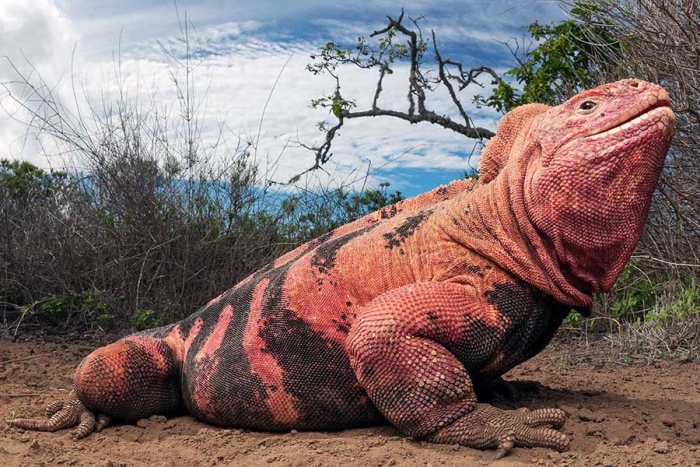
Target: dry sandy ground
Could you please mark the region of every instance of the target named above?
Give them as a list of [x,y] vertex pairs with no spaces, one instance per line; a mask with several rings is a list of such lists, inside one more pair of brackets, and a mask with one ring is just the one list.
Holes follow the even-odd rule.
[[[570,452],[558,453],[545,449],[518,448],[503,460],[492,461],[493,451],[479,451],[462,447],[413,442],[389,426],[332,433],[270,433],[225,429],[204,424],[186,416],[166,420],[160,416],[131,425],[112,427],[81,441],[73,441],[66,431],[55,433],[33,433],[7,427],[0,435],[0,462],[3,466],[59,465],[100,466],[212,466],[217,465],[266,466],[373,466],[402,465],[433,466],[665,466],[700,466],[700,364],[691,362],[669,361],[650,366],[640,362],[629,365],[595,365],[594,360],[605,361],[606,348],[603,344],[585,353],[598,356],[573,364],[569,360],[577,353],[559,343],[558,348],[550,349],[507,375],[507,379],[538,382],[545,386],[538,392],[527,395],[522,404],[531,407],[558,406],[571,414],[563,430],[574,437]],[[0,405],[4,419],[20,416],[41,416],[45,405],[61,395],[70,385],[72,372],[78,362],[99,344],[84,339],[81,344],[0,341]]]

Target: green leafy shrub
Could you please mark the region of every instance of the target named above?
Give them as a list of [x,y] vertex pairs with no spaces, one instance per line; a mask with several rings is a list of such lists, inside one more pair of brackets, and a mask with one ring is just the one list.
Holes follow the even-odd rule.
[[116,296],[104,291],[94,290],[89,290],[84,292],[53,295],[27,305],[20,307],[20,313],[28,319],[37,321],[45,327],[76,330],[86,330],[95,326],[107,329],[113,327],[115,316],[114,310],[121,304],[122,297]]
[[645,320],[649,322],[662,324],[666,325],[700,317],[700,288],[689,286],[679,285],[673,289],[669,297],[657,304],[657,306],[646,314]]
[[649,270],[645,270],[630,262],[623,270],[610,293],[595,297],[594,315],[587,320],[577,313],[571,313],[564,322],[568,328],[616,332],[619,327],[625,324],[637,325],[642,324],[660,327],[693,320],[700,317],[700,287],[691,279],[678,279]]
[[139,330],[142,330],[154,327],[157,325],[160,320],[159,316],[157,312],[153,310],[145,308],[139,308],[130,316],[130,323]]
[[635,268],[632,264],[626,265],[614,286],[611,294],[615,299],[610,308],[611,316],[623,322],[643,320],[646,313],[653,309],[656,304],[656,298],[655,288],[658,288],[658,284],[654,284],[651,278],[642,271]]

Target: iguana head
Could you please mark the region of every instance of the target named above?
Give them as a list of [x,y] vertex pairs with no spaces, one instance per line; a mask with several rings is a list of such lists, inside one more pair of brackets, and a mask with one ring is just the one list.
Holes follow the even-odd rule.
[[585,292],[609,291],[628,260],[640,237],[674,129],[674,117],[667,92],[659,86],[639,80],[627,79],[583,92],[561,105],[540,113],[534,118],[522,144],[528,147],[517,156],[524,204],[529,220],[548,247],[556,265],[573,285]]

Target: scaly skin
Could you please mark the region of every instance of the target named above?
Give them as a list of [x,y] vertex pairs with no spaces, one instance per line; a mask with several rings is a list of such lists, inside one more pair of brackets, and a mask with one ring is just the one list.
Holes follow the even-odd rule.
[[387,420],[415,438],[482,448],[496,447],[499,458],[518,445],[567,449],[570,439],[558,431],[566,419],[561,409],[501,410],[477,400],[500,375],[543,350],[572,307],[585,314],[591,304],[591,293],[609,290],[637,243],[673,131],[674,119],[665,90],[639,80],[625,80],[584,92],[554,109],[536,104],[521,107],[503,117],[496,136],[483,151],[480,182],[459,181],[369,215],[292,251],[254,274],[179,323],[133,335],[91,353],[77,369],[68,403],[51,406],[49,421],[13,420],[14,426],[36,430],[54,430],[78,424],[77,438],[108,424],[106,417],[96,422],[93,413],[129,421],[152,415],[187,411],[198,419],[221,425],[272,430],[326,430],[371,425]]

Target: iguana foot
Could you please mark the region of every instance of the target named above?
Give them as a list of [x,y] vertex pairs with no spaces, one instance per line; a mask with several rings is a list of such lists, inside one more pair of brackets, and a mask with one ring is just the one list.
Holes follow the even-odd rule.
[[94,414],[86,408],[76,395],[75,391],[71,391],[65,401],[55,401],[49,404],[46,409],[46,415],[48,419],[28,419],[22,418],[9,421],[11,425],[25,430],[53,432],[78,425],[71,435],[76,439],[80,439],[86,437],[94,431],[100,431],[110,423],[111,419],[105,415],[100,415],[96,418]]
[[454,443],[477,448],[497,447],[495,458],[500,459],[510,452],[515,446],[532,447],[545,447],[563,451],[567,450],[570,443],[570,437],[556,430],[563,426],[567,416],[562,410],[553,408],[538,409],[531,411],[525,408],[514,410],[503,410],[487,404],[477,404],[474,411],[461,417],[452,424],[438,431],[427,440],[439,443]]

